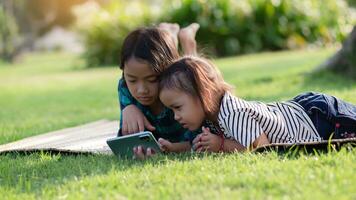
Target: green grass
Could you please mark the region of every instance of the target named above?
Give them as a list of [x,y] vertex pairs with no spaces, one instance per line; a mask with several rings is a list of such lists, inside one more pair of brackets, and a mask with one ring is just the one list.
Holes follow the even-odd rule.
[[[9,154],[0,156],[0,189],[1,199],[105,199],[109,198],[118,199],[218,199],[356,199],[355,187],[356,150],[343,150],[339,152],[320,153],[319,155],[303,154],[292,155],[272,152],[260,154],[200,155],[195,154],[163,155],[147,161],[119,160],[112,156],[100,155],[81,155],[77,156],[51,155],[40,153],[25,155]],[[84,69],[82,60],[72,55],[56,54],[32,55],[24,56],[22,63],[10,66],[0,63],[0,144],[31,136],[104,118],[117,120],[119,116],[116,88],[117,81],[121,74],[117,67]],[[226,80],[236,87],[236,95],[251,100],[273,101],[289,99],[301,92],[312,90],[332,94],[351,102],[356,103],[356,82],[345,79],[340,76],[328,73],[314,75],[308,74],[312,69],[334,52],[331,48],[326,50],[268,53],[220,59],[215,61],[222,71]]]

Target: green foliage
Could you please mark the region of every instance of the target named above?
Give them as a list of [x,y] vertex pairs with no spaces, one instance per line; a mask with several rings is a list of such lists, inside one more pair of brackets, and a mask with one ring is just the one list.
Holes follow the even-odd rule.
[[156,17],[151,8],[146,4],[140,3],[136,1],[129,2],[121,1],[114,1],[114,2],[101,9],[97,10],[88,16],[88,11],[84,8],[82,13],[80,10],[76,13],[79,20],[77,23],[77,27],[84,37],[84,42],[86,49],[84,56],[89,67],[100,65],[119,64],[119,55],[124,38],[128,35],[128,33],[139,26],[146,26],[153,22]]
[[[95,12],[86,12],[76,17],[81,21],[86,21],[86,26],[81,28],[86,48],[85,56],[88,66],[119,64],[119,55],[123,40],[131,30],[140,26],[151,25],[159,21],[168,21],[178,23],[183,27],[193,22],[198,22],[201,26],[197,36],[197,41],[204,49],[205,53],[220,56],[232,55],[270,50],[292,49],[304,47],[310,44],[321,46],[342,41],[350,30],[350,26],[355,20],[345,1],[323,0],[238,0],[173,0],[157,5],[156,1],[116,1]],[[162,8],[157,10],[157,6]],[[91,17],[89,13],[94,13]]]
[[16,40],[18,36],[18,28],[14,17],[8,13],[6,11],[0,4],[0,59],[2,59],[6,61],[12,61],[14,55],[16,50]]
[[187,25],[192,22],[198,22],[201,26],[197,36],[198,43],[208,47],[212,53],[221,56],[255,52],[263,50],[270,50],[291,49],[304,47],[310,43],[321,45],[326,45],[335,42],[339,42],[343,40],[349,30],[345,30],[345,27],[351,23],[349,9],[344,1],[324,0],[238,0],[185,0],[181,1],[175,1],[167,13],[161,19],[176,22],[183,26]]
[[356,7],[356,0],[347,0],[348,4],[351,6]]

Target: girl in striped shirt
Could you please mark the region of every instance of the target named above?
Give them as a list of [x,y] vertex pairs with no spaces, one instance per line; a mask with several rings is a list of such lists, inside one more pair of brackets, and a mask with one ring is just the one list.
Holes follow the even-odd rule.
[[[334,131],[334,138],[342,138],[355,135],[356,125],[356,106],[325,94],[311,93],[302,94],[290,101],[271,103],[267,104],[253,101],[246,101],[231,94],[231,88],[223,79],[217,68],[210,62],[201,58],[193,57],[183,57],[169,66],[160,76],[159,91],[159,96],[163,104],[174,111],[175,118],[183,127],[193,131],[202,128],[202,133],[195,138],[193,142],[196,151],[224,152],[242,151],[271,143],[284,143],[317,142],[330,137]],[[216,127],[220,130],[220,134],[212,134],[211,127]],[[207,120],[211,126],[207,127],[200,127]]]

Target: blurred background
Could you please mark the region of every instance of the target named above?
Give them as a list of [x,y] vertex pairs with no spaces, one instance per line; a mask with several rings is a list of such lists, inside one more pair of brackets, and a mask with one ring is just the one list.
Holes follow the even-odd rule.
[[120,50],[124,39],[128,33],[138,27],[156,25],[162,22],[174,22],[183,27],[195,21],[201,25],[197,34],[198,48],[219,67],[228,83],[234,85],[236,94],[248,100],[255,100],[269,102],[289,99],[299,93],[307,91],[316,91],[334,95],[356,104],[356,0],[171,0],[164,1],[154,0],[0,0],[0,144],[9,142],[33,135],[40,134],[102,119],[118,120],[120,111],[118,103],[117,82],[123,74],[118,67]]
[[0,0],[0,59],[6,62],[17,62],[23,53],[37,51],[64,51],[81,54],[87,67],[114,65],[119,63],[119,53],[123,40],[128,33],[137,27],[155,25],[162,21],[178,23],[181,27],[197,21],[201,26],[197,36],[199,47],[204,54],[214,57],[219,57],[267,51],[334,46],[340,45],[350,34],[356,22],[356,14],[355,10],[356,0],[181,0],[160,1],[156,0],[134,0],[128,1],[118,0]]

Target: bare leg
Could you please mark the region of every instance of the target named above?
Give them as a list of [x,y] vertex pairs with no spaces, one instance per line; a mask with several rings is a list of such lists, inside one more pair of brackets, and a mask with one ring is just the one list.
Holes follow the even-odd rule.
[[195,38],[197,32],[200,26],[198,23],[193,23],[188,26],[180,30],[178,34],[179,39],[184,55],[197,55],[197,46]]
[[171,35],[177,48],[178,48],[178,34],[180,30],[180,28],[178,24],[176,23],[168,23],[164,22],[162,23],[161,23],[157,26],[161,29],[163,29],[169,32]]

